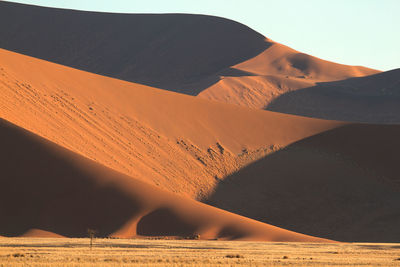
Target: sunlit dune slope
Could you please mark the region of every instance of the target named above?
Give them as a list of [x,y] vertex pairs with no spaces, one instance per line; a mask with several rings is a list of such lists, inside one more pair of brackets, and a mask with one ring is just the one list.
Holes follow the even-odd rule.
[[358,66],[351,66],[339,64],[323,60],[297,51],[281,44],[277,43],[271,41],[271,46],[255,57],[247,60],[230,68],[236,70],[233,75],[220,73],[219,77],[219,81],[209,87],[198,95],[200,96],[209,99],[256,108],[265,108],[269,104],[277,97],[283,94],[316,85],[317,82],[333,81],[362,76],[378,73],[379,71]]
[[95,73],[166,89],[194,95],[203,89],[188,85],[224,69],[253,57],[265,50],[270,44],[265,37],[244,25],[227,19],[212,16],[183,14],[120,14],[91,12],[41,7],[0,1],[0,25],[8,25],[0,28],[0,48],[13,51]]
[[18,234],[19,237],[36,238],[65,238],[64,236],[51,232],[35,228],[30,228],[32,229],[29,229],[25,232],[21,234]]
[[400,234],[400,218],[399,214],[400,196],[400,166],[398,161],[400,126],[351,124],[341,127],[301,140],[246,167],[221,182],[209,200],[209,204],[261,221],[266,221],[283,228],[342,241],[377,242],[398,242]]
[[294,241],[328,241],[285,230],[230,213],[186,198],[182,198],[112,170],[61,147],[27,131],[0,119],[0,161],[2,165],[0,180],[0,234],[6,236],[24,235],[29,236],[52,236],[57,235],[77,237],[86,236],[88,229],[96,230],[98,236],[133,237],[138,235],[147,236],[173,236],[188,237],[198,235],[202,238],[237,240]]
[[253,110],[237,106],[214,102],[96,75],[3,50],[0,50],[0,117],[109,167],[133,177],[150,182],[165,189],[201,199],[211,192],[217,182],[249,162],[298,140],[341,125],[343,123],[318,120],[286,115],[259,110]]
[[335,82],[329,82],[319,83],[315,86],[291,92],[284,94],[277,98],[268,105],[267,109],[270,110],[293,114],[327,119],[344,120],[369,123],[400,123],[400,69],[396,69],[389,71],[364,77],[346,79]]
[[269,39],[246,26],[234,21],[212,16],[185,14],[127,14],[105,13],[49,8],[0,1],[0,25],[8,25],[0,28],[0,48],[6,49],[90,72],[187,94],[200,96],[204,98],[256,108],[264,108],[274,99],[284,93],[303,88],[314,86],[316,82],[324,82],[377,73],[378,71],[356,66],[347,66],[326,61],[307,55],[275,42]]

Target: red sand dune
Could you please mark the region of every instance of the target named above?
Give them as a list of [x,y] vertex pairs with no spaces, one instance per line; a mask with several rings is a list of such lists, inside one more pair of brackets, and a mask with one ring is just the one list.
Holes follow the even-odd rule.
[[227,75],[228,76],[220,75],[220,80],[216,83],[199,93],[199,97],[256,108],[265,108],[276,98],[283,94],[305,88],[313,86],[320,82],[333,81],[362,76],[378,73],[378,71],[358,66],[351,66],[339,64],[323,60],[297,51],[281,44],[270,41],[271,46],[255,57],[230,67],[243,73],[242,75],[233,76]]
[[[214,205],[259,220],[281,226],[300,232],[332,239],[355,241],[392,241],[397,231],[393,225],[400,223],[395,215],[398,195],[394,188],[379,184],[382,176],[395,180],[397,169],[390,146],[396,142],[387,137],[396,135],[396,129],[374,126],[341,132],[346,123],[305,118],[214,102],[96,75],[0,49],[0,117],[97,162],[120,172],[128,175],[140,192],[145,192],[141,180],[181,195],[209,201]],[[137,207],[115,191],[106,189],[99,196],[84,188],[95,185],[85,179],[76,181],[73,187],[65,186],[65,197],[72,193],[83,203],[89,202],[85,208],[68,209],[68,201],[62,202],[60,211],[45,202],[49,199],[58,199],[57,184],[50,186],[46,182],[38,185],[28,185],[25,180],[8,192],[23,190],[19,195],[47,195],[47,199],[25,208],[25,216],[33,218],[32,224],[20,226],[14,234],[22,234],[34,227],[66,236],[70,233],[84,235],[87,227],[100,228],[96,223],[105,223],[102,234],[128,236],[134,232],[136,222],[129,213]],[[62,211],[68,211],[68,216],[80,218],[86,223],[68,227],[56,222],[52,225],[58,229],[36,224],[47,222],[46,214],[57,215]],[[162,209],[143,220],[147,226],[159,216],[170,218],[170,211]],[[94,208],[95,203],[110,210],[107,216],[92,213],[87,218],[87,211]],[[326,134],[331,132],[315,146],[297,146]],[[359,160],[355,153],[359,150],[362,157],[371,156],[368,160],[353,166],[351,162]],[[167,230],[148,230],[143,226],[138,234],[163,233]],[[40,161],[53,171],[58,169],[55,162]],[[184,201],[208,210],[213,208],[185,199]],[[203,230],[203,237],[223,236]],[[107,169],[113,175],[106,177],[127,177]],[[42,218],[33,216],[43,207]],[[178,233],[172,231],[167,233],[187,235],[190,231]],[[152,193],[148,201],[158,201]],[[122,208],[116,211],[111,208],[118,204]],[[170,224],[178,223],[174,214]],[[367,175],[362,169],[373,169]],[[390,175],[385,174],[385,170],[394,170]],[[379,160],[373,161],[373,155],[378,155]],[[348,147],[355,151],[347,155]],[[127,199],[137,194],[131,191]],[[36,190],[30,190],[33,186],[41,186]],[[334,153],[325,147],[334,147]],[[251,161],[260,160],[246,167]],[[192,232],[201,230],[193,227]],[[115,197],[116,204],[111,201]]]
[[325,240],[292,232],[243,217],[188,199],[182,198],[112,170],[72,152],[5,121],[0,119],[0,161],[2,165],[0,180],[0,213],[3,217],[0,221],[0,234],[7,236],[21,235],[26,236],[87,236],[87,229],[96,229],[99,236],[133,237],[138,235],[151,236],[192,236],[198,233],[202,239],[212,239],[282,241],[297,241],[330,242]]
[[[28,132],[2,121],[2,147],[9,147],[0,151],[5,176],[1,176],[0,212],[7,215],[0,225],[2,235],[21,235],[45,231],[66,236],[86,236],[87,228],[96,228],[102,236],[169,235],[185,236],[199,233],[204,238],[267,240],[316,240],[226,212],[188,199],[208,200],[211,204],[255,219],[299,232],[340,240],[355,241],[397,241],[399,220],[398,169],[396,159],[398,129],[394,126],[359,125],[293,116],[209,101],[205,98],[256,108],[263,108],[281,95],[294,90],[302,94],[318,83],[374,74],[378,71],[365,68],[336,64],[303,54],[270,40],[241,24],[220,18],[192,15],[142,15],[98,13],[34,7],[0,1],[0,25],[10,25],[0,28],[0,47],[89,71],[193,95],[200,93],[199,97],[183,95],[93,74],[0,49],[0,117],[33,133]],[[327,85],[344,85],[337,90],[349,96],[348,87],[367,81],[372,84],[390,81],[389,92],[396,94],[397,79],[392,72]],[[162,225],[158,223],[161,219],[169,222]],[[366,100],[372,97],[363,91]]]
[[279,148],[306,137],[343,125],[338,122],[330,122],[244,108],[237,106],[214,102],[96,75],[14,53],[0,49],[0,117],[109,167],[133,177],[152,183],[168,190],[200,199],[205,197],[211,192],[218,181],[247,163]]
[[0,48],[9,50],[95,73],[192,95],[196,95],[201,89],[190,84],[231,66],[253,57],[265,50],[270,44],[265,41],[265,37],[244,25],[227,19],[212,16],[183,14],[115,14],[48,8],[0,1],[0,25],[8,25],[0,28]]
[[378,71],[356,66],[348,66],[325,61],[299,52],[271,40],[244,25],[227,19],[210,16],[183,14],[116,14],[47,8],[0,1],[0,25],[8,25],[8,27],[0,27],[0,48],[9,50],[95,73],[182,93],[199,96],[204,98],[256,108],[264,108],[274,99],[283,93],[312,86],[319,82],[331,81],[377,73]]
[[51,232],[39,229],[33,228],[31,229],[30,229],[21,235],[19,236],[22,237],[28,237],[45,238],[63,238],[64,236]]
[[356,78],[352,78],[334,82],[327,82],[319,83],[315,86],[302,89],[284,94],[278,97],[268,105],[266,109],[281,112],[311,117],[369,123],[400,123],[400,69],[394,70],[368,76]]
[[291,230],[341,241],[378,242],[398,242],[400,234],[400,215],[399,211],[400,201],[400,166],[398,162],[398,154],[400,150],[400,125],[378,125],[352,124],[330,130],[298,141],[243,168],[221,182],[207,203],[260,221],[264,221]]

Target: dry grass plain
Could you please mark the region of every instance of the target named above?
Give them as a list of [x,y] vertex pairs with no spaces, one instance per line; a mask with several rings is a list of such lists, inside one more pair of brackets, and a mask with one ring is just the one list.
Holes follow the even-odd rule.
[[336,243],[332,244],[310,243],[284,243],[229,241],[168,240],[130,239],[95,239],[92,250],[89,246],[89,239],[83,238],[76,239],[58,238],[0,238],[0,266],[279,266],[283,265],[306,266],[400,266],[400,244],[390,243],[381,244],[375,243]]

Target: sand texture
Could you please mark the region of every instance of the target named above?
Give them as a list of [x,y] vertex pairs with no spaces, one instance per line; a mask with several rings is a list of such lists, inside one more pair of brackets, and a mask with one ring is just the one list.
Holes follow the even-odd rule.
[[328,82],[378,73],[379,71],[357,66],[348,66],[327,61],[305,54],[273,41],[244,25],[231,20],[212,16],[181,14],[119,14],[90,12],[38,7],[1,1],[0,6],[0,24],[9,26],[0,28],[0,48],[9,50],[94,73],[177,92],[244,106],[262,109],[266,107],[276,98],[283,94],[297,90],[314,86],[320,82]]

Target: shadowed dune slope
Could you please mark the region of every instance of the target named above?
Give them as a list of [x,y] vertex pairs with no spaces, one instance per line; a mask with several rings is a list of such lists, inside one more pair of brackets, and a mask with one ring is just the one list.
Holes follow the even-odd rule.
[[342,65],[326,61],[304,54],[272,41],[244,25],[227,19],[210,16],[183,14],[119,14],[91,12],[49,8],[19,4],[0,1],[0,48],[6,49],[90,72],[156,87],[224,102],[262,109],[269,104],[271,100],[286,92],[312,86],[317,82],[337,80],[376,73],[377,71],[361,67]]
[[199,96],[209,99],[256,108],[264,108],[277,97],[286,93],[313,86],[318,82],[333,81],[374,74],[380,71],[358,66],[351,66],[339,64],[323,60],[297,51],[281,44],[273,42],[267,49],[255,57],[247,60],[231,67],[232,70],[241,73],[241,75],[231,75],[220,72],[218,81],[200,93]]
[[253,57],[265,50],[270,44],[262,35],[239,23],[226,19],[210,16],[182,14],[120,14],[89,12],[48,8],[12,3],[0,1],[0,48],[9,50],[99,74],[188,94],[197,94],[201,88],[192,87],[188,88],[184,85],[198,81],[207,76]]
[[6,236],[25,235],[29,236],[58,234],[63,236],[86,237],[88,228],[97,230],[99,236],[133,237],[137,235],[154,236],[158,235],[171,236],[192,236],[199,233],[202,238],[218,238],[225,239],[279,241],[328,241],[285,230],[230,213],[192,200],[180,197],[119,173],[74,153],[1,119],[0,120],[0,159],[1,165],[0,188],[0,234]]
[[287,93],[280,96],[270,103],[266,109],[286,113],[318,118],[373,123],[400,123],[400,69],[394,70],[359,78],[352,78],[335,82],[331,82],[319,83],[315,86]]
[[162,188],[198,199],[206,196],[214,187],[217,181],[251,161],[279,148],[304,138],[339,126],[344,123],[312,119],[259,110],[255,110],[211,101],[92,74],[0,49],[0,117],[82,155],[130,176],[149,182]]
[[397,155],[400,148],[400,126],[372,125],[355,124],[341,127],[301,140],[246,167],[221,182],[212,197],[208,200],[209,204],[255,219],[268,222],[283,228],[342,241],[395,242],[399,242],[400,230],[400,214],[399,210],[400,200],[400,168]]

